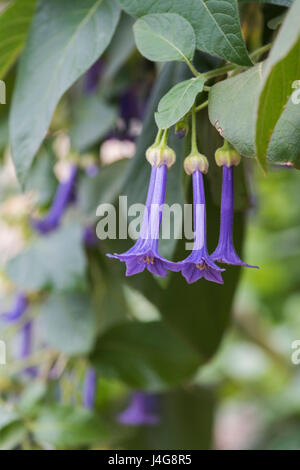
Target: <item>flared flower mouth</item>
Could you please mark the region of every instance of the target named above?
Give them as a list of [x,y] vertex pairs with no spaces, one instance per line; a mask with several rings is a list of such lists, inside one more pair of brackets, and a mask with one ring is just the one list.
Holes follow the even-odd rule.
[[219,284],[224,284],[221,273],[226,270],[216,265],[208,254],[207,255],[203,255],[202,251],[199,252],[195,249],[187,259],[176,264],[177,266],[177,271],[181,271],[183,276],[189,284],[193,283],[203,278],[209,281],[218,283]]
[[213,260],[223,264],[253,268],[258,268],[257,266],[253,266],[243,262],[237,254],[234,247],[233,238],[234,207],[234,167],[223,165],[223,172],[222,194],[221,211],[221,219],[219,240],[217,248],[211,256]]
[[141,273],[146,269],[151,273],[159,276],[164,277],[167,275],[168,270],[174,270],[173,268],[176,264],[169,261],[160,256],[159,253],[155,253],[151,251],[150,252],[130,253],[126,254],[126,253],[120,255],[116,254],[108,254],[107,256],[111,258],[115,258],[126,263],[126,276],[130,276]]

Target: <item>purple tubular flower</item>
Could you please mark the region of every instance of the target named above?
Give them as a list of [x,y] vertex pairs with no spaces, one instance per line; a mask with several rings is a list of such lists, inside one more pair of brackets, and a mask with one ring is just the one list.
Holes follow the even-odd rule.
[[49,212],[47,216],[43,219],[39,220],[33,220],[32,224],[36,231],[42,234],[46,234],[56,229],[59,225],[62,217],[66,208],[73,198],[73,191],[74,183],[76,178],[77,170],[76,166],[72,166],[70,176],[66,182],[60,183],[56,192],[55,197]]
[[84,382],[83,395],[83,404],[85,408],[89,409],[93,409],[95,400],[96,384],[96,373],[94,369],[93,368],[89,368],[86,373]]
[[84,90],[86,94],[90,94],[96,91],[98,86],[100,77],[103,71],[103,63],[102,59],[99,59],[93,64],[87,72],[85,78]]
[[20,354],[20,358],[24,359],[29,356],[31,351],[32,329],[32,322],[28,322],[22,329],[21,331],[22,335],[21,340]]
[[9,323],[13,323],[17,321],[21,318],[25,311],[28,305],[28,302],[26,297],[24,293],[18,293],[16,297],[14,305],[11,311],[2,314],[1,317],[5,322]]
[[[24,326],[20,332],[21,333],[20,344],[20,351],[19,355],[20,359],[25,359],[30,356],[32,347],[32,343],[33,325],[32,321],[30,321]],[[27,367],[24,371],[28,375],[32,376],[32,377],[36,375],[36,368],[34,367]]]
[[156,425],[159,421],[159,417],[156,411],[157,405],[157,397],[154,395],[141,392],[135,392],[132,396],[131,401],[127,409],[120,414],[119,414],[117,418],[119,423],[130,426],[149,425]]
[[86,246],[93,247],[97,245],[98,241],[97,236],[96,236],[94,227],[88,226],[90,227],[85,227],[83,234],[83,240]]
[[243,262],[236,253],[233,242],[233,232],[234,210],[234,181],[233,166],[228,167],[224,164],[223,169],[222,201],[221,204],[221,218],[219,242],[217,248],[211,256],[213,260],[222,263],[232,265],[239,265],[247,267],[258,268],[258,267],[249,265]]
[[165,200],[167,172],[167,166],[164,164],[158,167],[153,165],[152,169],[145,210],[141,227],[140,235],[134,246],[126,252],[122,254],[106,255],[118,259],[126,263],[126,276],[130,276],[139,273],[143,272],[145,268],[152,273],[160,276],[165,277],[168,269],[172,270],[175,263],[170,262],[161,256],[158,251],[158,245],[162,213],[161,208]]
[[[205,199],[203,177],[202,173],[198,170],[197,170],[192,173],[193,183],[194,215],[194,225],[195,237],[193,251],[186,259],[180,262],[176,263],[176,270],[181,272],[189,284],[193,283],[202,278],[206,278],[204,279],[221,284],[224,284],[221,273],[223,270],[214,263],[211,257],[208,253],[206,241],[206,222]],[[198,210],[202,208],[204,210]]]
[[93,164],[88,165],[85,170],[86,175],[91,178],[96,177],[99,172],[99,167],[95,163],[91,163]]

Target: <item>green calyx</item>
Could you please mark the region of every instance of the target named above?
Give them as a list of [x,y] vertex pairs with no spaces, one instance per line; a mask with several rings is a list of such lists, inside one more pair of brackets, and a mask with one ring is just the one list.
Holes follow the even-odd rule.
[[151,165],[158,167],[165,165],[169,168],[175,163],[176,159],[176,155],[174,151],[167,144],[167,140],[168,130],[163,131],[159,130],[155,141],[153,145],[148,148],[146,152],[146,158]]
[[233,166],[238,166],[241,160],[241,155],[228,143],[230,142],[225,141],[223,147],[220,148],[216,151],[215,156],[216,163],[219,167],[224,166],[230,167]]
[[188,175],[192,175],[195,171],[199,171],[204,174],[207,174],[208,172],[209,165],[208,160],[206,156],[199,153],[200,152],[194,153],[192,152],[189,156],[185,158],[184,163],[184,167],[185,171]]

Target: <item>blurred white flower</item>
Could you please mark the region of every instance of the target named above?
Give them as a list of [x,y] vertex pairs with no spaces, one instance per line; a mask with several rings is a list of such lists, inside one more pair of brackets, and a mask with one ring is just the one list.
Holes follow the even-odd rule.
[[15,226],[11,226],[0,220],[0,266],[3,267],[8,260],[14,257],[23,250],[25,243],[21,228]]
[[101,145],[100,150],[100,156],[101,160],[104,165],[108,165],[122,159],[126,158],[130,158],[134,155],[136,150],[136,146],[134,142],[128,140],[108,139]]
[[56,138],[53,145],[53,148],[58,158],[63,159],[67,157],[70,152],[71,148],[71,145],[70,138],[67,134],[63,133],[59,133],[59,134]]

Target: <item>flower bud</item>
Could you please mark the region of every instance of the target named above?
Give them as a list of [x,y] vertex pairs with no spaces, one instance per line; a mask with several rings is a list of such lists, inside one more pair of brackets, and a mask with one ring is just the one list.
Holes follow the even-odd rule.
[[189,126],[187,122],[183,121],[179,121],[176,125],[175,132],[176,137],[180,139],[184,138],[187,135],[189,131]]
[[216,151],[215,156],[216,163],[219,167],[224,166],[230,167],[239,165],[239,164],[241,160],[241,155],[232,147],[226,142],[223,147],[220,148]]
[[169,169],[175,162],[176,160],[176,155],[174,151],[169,147],[166,145],[163,146],[159,145],[151,145],[146,152],[146,157],[149,163],[153,166],[159,167],[165,164]]
[[193,153],[184,159],[184,167],[185,171],[188,175],[192,175],[195,171],[199,171],[202,173],[207,174],[209,166],[208,160],[207,160],[206,156],[203,155],[199,153],[193,154]]

